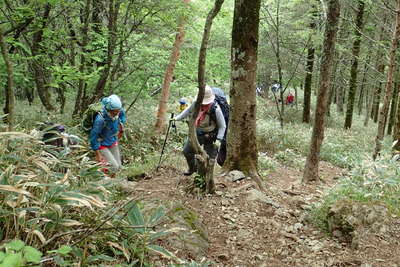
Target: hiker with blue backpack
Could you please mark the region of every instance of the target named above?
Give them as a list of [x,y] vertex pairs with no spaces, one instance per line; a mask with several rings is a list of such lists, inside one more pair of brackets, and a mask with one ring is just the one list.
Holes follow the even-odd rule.
[[96,161],[110,165],[112,173],[115,173],[121,169],[122,165],[118,140],[121,136],[126,122],[126,116],[120,98],[116,95],[111,95],[108,97],[103,98],[101,102],[102,108],[95,116],[92,127],[90,131],[89,138],[91,149],[95,151]]
[[[204,97],[200,109],[199,113],[195,121],[196,131],[197,137],[199,144],[203,146],[210,158],[216,158],[218,154],[218,150],[224,145],[226,135],[227,123],[227,114],[223,112],[223,108],[229,112],[229,106],[226,101],[226,98],[222,90],[218,88],[213,89],[206,84]],[[184,145],[183,152],[188,165],[188,170],[183,174],[188,177],[197,171],[195,160],[195,152],[188,138]],[[192,112],[194,108],[195,102],[194,102],[173,120],[180,121],[189,116]]]

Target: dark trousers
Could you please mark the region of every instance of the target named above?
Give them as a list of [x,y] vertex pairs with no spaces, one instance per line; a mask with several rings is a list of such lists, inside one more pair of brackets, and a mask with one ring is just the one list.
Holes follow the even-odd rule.
[[[216,146],[214,145],[215,139],[216,141],[215,136],[211,137],[207,134],[199,134],[198,132],[197,137],[200,144],[201,145],[203,145],[204,150],[205,150],[209,157],[215,159],[218,153]],[[194,172],[197,171],[195,160],[195,152],[193,148],[190,144],[189,139],[187,139],[184,145],[183,149],[183,153],[186,159],[188,166],[190,172]]]

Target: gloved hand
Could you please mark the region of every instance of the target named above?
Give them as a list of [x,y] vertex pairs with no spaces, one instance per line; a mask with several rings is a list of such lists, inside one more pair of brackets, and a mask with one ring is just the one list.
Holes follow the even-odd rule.
[[215,143],[217,147],[218,152],[219,150],[220,149],[222,140],[218,139],[217,139]]

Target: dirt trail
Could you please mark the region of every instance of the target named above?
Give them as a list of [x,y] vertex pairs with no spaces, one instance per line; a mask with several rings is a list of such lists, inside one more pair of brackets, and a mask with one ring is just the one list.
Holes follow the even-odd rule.
[[[176,251],[181,258],[200,260],[204,257],[216,263],[212,266],[352,266],[400,266],[399,250],[395,252],[400,247],[399,243],[393,244],[393,240],[385,240],[381,237],[371,241],[369,245],[362,246],[357,250],[351,248],[349,244],[340,242],[315,228],[307,219],[307,215],[312,203],[319,200],[327,189],[335,185],[343,170],[321,161],[320,173],[326,183],[315,185],[302,185],[300,181],[302,174],[299,170],[281,165],[263,181],[268,191],[264,194],[257,190],[255,183],[248,178],[235,182],[228,181],[226,177],[216,176],[217,191],[215,195],[200,198],[183,192],[186,177],[181,175],[181,170],[170,167],[151,174],[151,179],[141,181],[136,185],[133,194],[149,200],[157,199],[166,204],[176,200],[197,213],[207,236],[208,241],[205,246],[195,247],[187,246]],[[176,247],[176,243],[172,241],[163,245]]]

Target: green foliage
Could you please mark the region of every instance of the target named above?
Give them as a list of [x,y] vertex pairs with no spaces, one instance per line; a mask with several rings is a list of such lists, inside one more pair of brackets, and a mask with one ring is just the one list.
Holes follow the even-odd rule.
[[30,246],[25,245],[24,241],[18,240],[13,240],[7,243],[6,243],[0,247],[1,251],[0,252],[0,267],[20,267],[25,266],[28,264],[39,264],[41,260],[42,253],[35,248]]
[[[364,160],[361,164],[352,170],[346,177],[342,178],[340,183],[329,192],[322,202],[315,205],[311,212],[311,216],[314,223],[327,231],[327,220],[330,207],[338,202],[347,200],[365,203],[381,203],[387,207],[394,214],[400,215],[400,202],[398,197],[400,194],[400,172],[397,161],[392,160],[389,156],[385,156],[374,162],[369,158]],[[384,151],[385,155],[390,155],[389,151]]]

